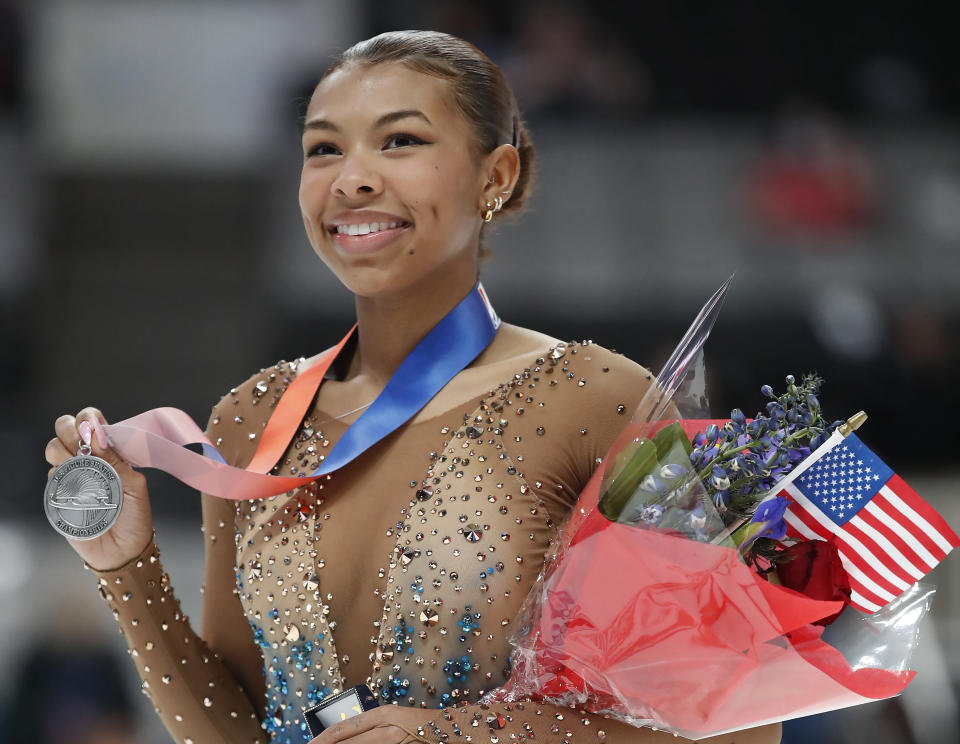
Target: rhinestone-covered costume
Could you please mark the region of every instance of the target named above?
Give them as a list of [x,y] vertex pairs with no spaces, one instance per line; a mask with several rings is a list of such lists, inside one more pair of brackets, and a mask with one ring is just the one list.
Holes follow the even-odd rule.
[[[301,711],[326,695],[366,682],[382,702],[424,707],[422,727],[407,740],[494,742],[616,742],[636,740],[637,730],[601,717],[543,704],[477,705],[483,693],[502,684],[509,675],[509,633],[548,549],[582,489],[651,382],[645,369],[598,345],[583,342],[548,348],[492,391],[430,419],[408,423],[343,468],[307,488],[263,500],[234,502],[203,496],[207,557],[204,627],[200,638],[182,614],[153,544],[138,558],[116,571],[99,572],[101,588],[123,630],[148,695],[177,742],[307,742]],[[213,410],[207,432],[230,463],[243,466],[251,459],[264,425],[299,363],[281,363],[258,373],[224,397]],[[347,427],[327,412],[312,409],[274,473],[310,474]]]

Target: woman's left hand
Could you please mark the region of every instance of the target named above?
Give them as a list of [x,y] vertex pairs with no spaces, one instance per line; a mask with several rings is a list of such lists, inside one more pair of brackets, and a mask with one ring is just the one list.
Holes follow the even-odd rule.
[[310,744],[333,744],[338,741],[350,744],[400,744],[405,741],[415,741],[413,734],[438,712],[433,710],[393,705],[384,705],[342,721],[325,729],[319,736],[311,740]]

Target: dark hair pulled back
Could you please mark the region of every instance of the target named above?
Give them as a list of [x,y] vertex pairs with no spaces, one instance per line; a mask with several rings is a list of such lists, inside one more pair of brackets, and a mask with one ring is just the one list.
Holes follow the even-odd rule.
[[481,157],[503,144],[512,144],[518,149],[520,170],[517,182],[510,198],[496,216],[522,211],[532,187],[534,150],[529,133],[520,115],[515,96],[502,70],[474,45],[455,36],[433,31],[408,30],[387,32],[355,44],[338,56],[327,70],[325,76],[344,66],[353,64],[372,65],[394,62],[402,64],[417,72],[448,80],[451,84],[455,105],[474,129],[476,151]]

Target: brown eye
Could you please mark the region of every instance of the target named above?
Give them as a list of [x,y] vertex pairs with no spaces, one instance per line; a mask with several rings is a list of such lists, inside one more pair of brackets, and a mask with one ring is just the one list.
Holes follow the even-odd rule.
[[427,144],[424,140],[406,133],[399,133],[389,136],[384,144],[384,149],[394,149],[423,144]]
[[339,150],[331,143],[322,142],[311,146],[306,150],[306,157],[320,156],[325,155],[332,155],[339,154]]

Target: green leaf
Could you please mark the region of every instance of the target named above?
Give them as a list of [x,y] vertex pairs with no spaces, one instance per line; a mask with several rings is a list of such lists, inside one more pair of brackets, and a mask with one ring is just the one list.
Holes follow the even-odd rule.
[[[683,428],[679,422],[674,422],[662,428],[653,438],[657,448],[657,456],[663,465],[669,462],[680,462],[689,468],[689,456],[693,449],[692,445]],[[667,453],[674,449],[677,444],[682,448],[686,459],[681,461],[665,457]]]
[[644,439],[637,443],[636,450],[623,468],[610,484],[600,499],[598,505],[602,514],[611,521],[617,521],[625,505],[630,499],[640,482],[657,467],[657,447],[652,441]]

